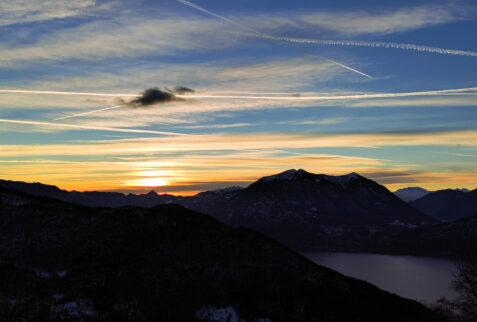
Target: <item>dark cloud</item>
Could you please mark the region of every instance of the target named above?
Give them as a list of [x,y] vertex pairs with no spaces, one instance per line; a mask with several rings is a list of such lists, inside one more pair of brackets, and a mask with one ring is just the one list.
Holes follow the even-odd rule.
[[180,94],[194,93],[194,90],[190,88],[183,86],[175,86],[173,90],[171,91],[177,94],[182,95]]
[[120,101],[120,103],[134,108],[143,107],[160,104],[164,104],[173,102],[178,101],[185,101],[185,99],[177,96],[182,94],[195,92],[191,89],[183,86],[177,86],[172,89],[164,88],[166,89],[161,89],[157,87],[147,89],[142,92],[138,97],[133,99],[129,101]]

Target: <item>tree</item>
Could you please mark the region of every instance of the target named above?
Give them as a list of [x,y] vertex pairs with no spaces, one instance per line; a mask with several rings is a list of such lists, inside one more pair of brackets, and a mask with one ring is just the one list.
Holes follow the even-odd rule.
[[456,322],[477,322],[477,256],[474,255],[459,259],[456,263],[458,271],[453,282],[455,288],[459,293],[458,299],[451,301],[444,298],[438,301],[438,304],[436,310],[444,316],[448,318],[449,321]]
[[473,256],[460,260],[457,263],[458,273],[455,278],[454,283],[455,288],[460,294],[456,302],[457,307],[461,315],[471,321],[477,321],[477,256]]

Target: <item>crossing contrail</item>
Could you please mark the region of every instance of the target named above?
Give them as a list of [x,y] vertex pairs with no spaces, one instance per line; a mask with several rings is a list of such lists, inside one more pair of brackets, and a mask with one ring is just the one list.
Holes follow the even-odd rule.
[[[184,0],[176,0],[176,1],[212,16],[234,25],[237,27],[250,32],[256,37],[258,37],[284,42],[291,42],[281,37],[277,37],[263,33],[247,26],[239,23],[233,20],[205,9],[191,2]],[[362,72],[343,64],[333,60],[323,57],[328,61],[341,67],[366,77],[372,79],[372,76]]]
[[245,35],[278,41],[282,41],[296,43],[319,44],[323,45],[346,46],[375,47],[400,49],[442,54],[466,56],[477,57],[477,52],[471,51],[457,50],[426,46],[402,43],[376,42],[337,40],[328,40],[312,39],[288,37],[275,36],[259,32],[247,26],[225,17],[212,12],[186,0],[175,0],[183,4],[232,24],[242,29],[250,32],[252,34],[242,34]]
[[110,107],[100,109],[76,114],[62,117],[57,118],[53,119],[54,121],[66,119],[75,117],[82,116],[99,112],[109,110],[118,108],[122,106],[123,105],[118,105]]
[[68,128],[75,129],[81,129],[103,131],[119,132],[128,133],[135,133],[152,134],[156,134],[170,136],[186,136],[187,134],[178,133],[172,132],[158,131],[150,130],[132,129],[124,128],[106,127],[90,126],[70,124],[62,123],[58,123],[38,121],[25,120],[7,119],[0,119],[0,123],[8,123],[26,125],[34,125],[50,127]]

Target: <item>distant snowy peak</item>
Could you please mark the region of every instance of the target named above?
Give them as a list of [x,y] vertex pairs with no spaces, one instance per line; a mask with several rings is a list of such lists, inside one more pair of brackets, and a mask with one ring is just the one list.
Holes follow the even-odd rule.
[[262,182],[268,182],[276,180],[294,180],[300,177],[304,174],[308,174],[309,173],[304,170],[300,169],[299,170],[291,169],[281,173],[269,176],[262,177],[262,178],[257,181]]
[[361,178],[361,176],[354,172],[346,175],[338,176],[332,176],[328,175],[320,174],[319,175],[310,173],[302,169],[297,170],[291,169],[281,173],[269,176],[263,177],[257,181],[264,183],[264,182],[279,181],[291,181],[307,179],[309,180],[313,180],[316,182],[320,182],[323,180],[339,185],[345,188],[349,183],[357,179]]
[[[393,193],[397,196],[402,200],[406,202],[410,202],[416,200],[436,191],[429,191],[425,189],[418,187],[410,187],[406,188],[400,189]],[[457,188],[455,189],[445,189],[442,191],[457,191],[466,193],[471,191],[465,188]]]
[[408,187],[406,188],[400,189],[394,192],[394,194],[402,200],[406,202],[408,202],[416,200],[430,193],[431,192],[419,187]]
[[343,187],[345,187],[349,185],[349,183],[354,181],[360,178],[361,176],[354,172],[351,173],[346,175],[339,176],[319,175],[321,177],[331,182],[339,185]]

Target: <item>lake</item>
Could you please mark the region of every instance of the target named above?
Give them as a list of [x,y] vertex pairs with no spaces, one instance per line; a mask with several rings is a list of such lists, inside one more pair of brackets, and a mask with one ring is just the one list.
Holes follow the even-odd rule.
[[439,258],[408,256],[344,253],[320,252],[303,253],[303,255],[318,264],[328,267],[345,275],[368,281],[382,289],[401,296],[419,301],[426,304],[432,304],[442,297],[453,299],[457,296],[451,285],[453,277],[457,270],[452,260]]

